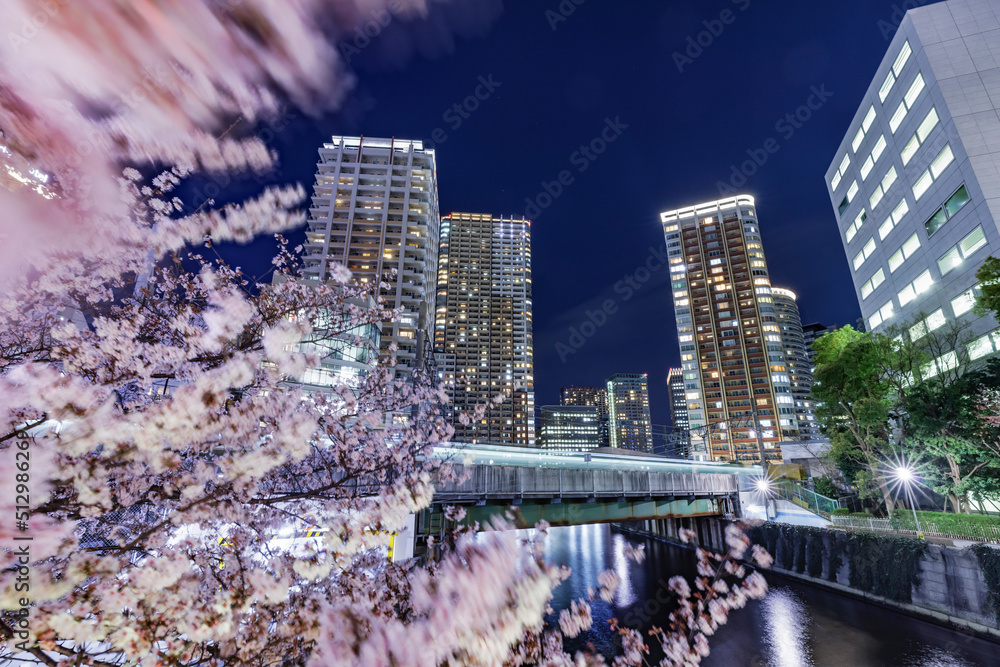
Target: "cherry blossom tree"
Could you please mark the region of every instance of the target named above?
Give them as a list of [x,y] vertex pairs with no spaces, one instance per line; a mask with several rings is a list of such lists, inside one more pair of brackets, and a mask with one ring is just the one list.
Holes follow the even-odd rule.
[[[272,169],[277,157],[259,140],[231,130],[275,113],[284,99],[313,112],[338,103],[351,84],[330,38],[387,5],[383,0],[10,0],[1,22],[10,38],[0,46],[0,160],[11,188],[0,187],[0,282],[0,546],[0,634],[19,663],[91,665],[332,665],[519,664],[566,661],[561,639],[589,628],[586,599],[561,614],[558,631],[543,624],[553,588],[569,573],[544,561],[544,526],[527,540],[504,523],[456,528],[425,562],[387,563],[384,548],[410,515],[429,506],[435,479],[453,473],[428,450],[453,434],[440,409],[447,398],[426,370],[397,380],[390,362],[376,364],[358,384],[307,392],[296,380],[321,361],[323,344],[360,343],[358,327],[393,319],[374,289],[353,284],[342,267],[324,284],[298,279],[296,253],[280,238],[273,279],[255,279],[211,257],[211,245],[283,232],[303,223],[301,185],[272,188],[241,204],[192,210],[175,194],[191,174]],[[307,542],[285,539],[306,516],[325,531]],[[623,629],[624,666],[643,650],[637,632]],[[421,0],[394,0],[393,12],[420,15],[428,9]],[[700,654],[704,628],[684,645]],[[609,574],[601,579],[603,596],[617,584]],[[699,628],[706,610],[691,602]],[[390,425],[389,414],[407,415],[404,424]]]

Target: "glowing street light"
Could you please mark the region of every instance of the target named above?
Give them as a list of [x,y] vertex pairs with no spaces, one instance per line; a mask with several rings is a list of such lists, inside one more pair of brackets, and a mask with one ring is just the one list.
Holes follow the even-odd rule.
[[915,509],[915,502],[911,493],[911,484],[915,485],[919,483],[919,479],[914,469],[904,462],[901,464],[892,468],[891,475],[904,487],[907,497],[910,501],[912,511],[916,529],[919,539],[925,539],[920,528],[918,518]]

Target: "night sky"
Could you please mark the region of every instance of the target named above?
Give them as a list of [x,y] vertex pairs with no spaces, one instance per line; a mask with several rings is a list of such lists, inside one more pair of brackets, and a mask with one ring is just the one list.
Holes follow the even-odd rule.
[[[755,196],[772,284],[795,290],[804,323],[854,324],[860,315],[834,215],[822,179],[900,19],[902,0],[726,0],[615,2],[562,0],[563,17],[558,0],[503,6],[490,0],[463,0],[457,4],[437,5],[426,22],[393,20],[368,43],[348,37],[340,44],[364,46],[350,58],[357,82],[340,111],[317,120],[291,109],[282,120],[256,129],[280,154],[281,171],[264,179],[228,184],[216,200],[242,199],[265,183],[301,182],[311,189],[319,145],[335,134],[423,139],[437,148],[440,210],[520,215],[565,169],[563,189],[540,214],[532,210],[535,388],[537,405],[557,403],[561,385],[598,385],[615,372],[648,372],[653,423],[670,423],[665,374],[680,361],[667,270],[644,271],[665,248],[659,212],[721,197],[719,183],[733,184],[733,171],[755,154],[761,164],[736,190]],[[225,252],[253,275],[268,270],[271,244],[267,240]],[[616,311],[582,343],[570,334],[609,298]],[[468,104],[476,110],[460,115],[452,108],[476,92],[481,80],[490,82],[491,94]],[[577,152],[602,134],[611,140],[600,155]],[[810,102],[814,108],[790,122],[785,117]],[[648,279],[633,290],[624,279]]]

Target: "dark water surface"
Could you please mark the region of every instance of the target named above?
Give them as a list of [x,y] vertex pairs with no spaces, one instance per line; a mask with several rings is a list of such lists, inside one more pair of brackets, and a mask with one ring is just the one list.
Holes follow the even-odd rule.
[[[767,597],[731,614],[728,621],[710,641],[712,653],[702,664],[714,667],[762,666],[785,667],[812,666],[852,666],[949,667],[1000,666],[1000,644],[972,638],[920,620],[765,571],[771,589]],[[607,656],[616,653],[617,637],[609,630],[607,620],[614,616],[629,626],[646,630],[652,625],[666,626],[670,605],[666,582],[673,574],[683,574],[691,580],[696,565],[693,551],[662,542],[612,530],[608,525],[550,528],[547,551],[550,561],[570,566],[574,574],[556,590],[553,608],[558,612],[573,599],[586,596],[588,587],[597,588],[597,574],[606,569],[616,570],[623,582],[613,603],[593,601],[594,628],[569,646],[573,650],[588,643]],[[624,558],[624,546],[628,543],[645,545],[647,558],[640,566]],[[652,655],[658,661],[662,654]]]

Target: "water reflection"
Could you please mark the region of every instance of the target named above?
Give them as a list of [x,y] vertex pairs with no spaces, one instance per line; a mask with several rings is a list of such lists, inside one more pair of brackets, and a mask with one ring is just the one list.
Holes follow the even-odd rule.
[[[712,653],[704,662],[705,667],[773,666],[918,667],[976,667],[1000,664],[1000,645],[968,637],[928,623],[822,589],[810,587],[772,573],[767,575],[772,591],[763,601],[751,601],[745,609],[736,611],[711,640]],[[597,588],[597,574],[612,568],[622,580],[622,587],[612,604],[598,599],[592,603],[593,629],[567,644],[569,652],[589,648],[610,657],[618,652],[618,639],[607,626],[611,616],[645,632],[652,625],[667,626],[671,603],[665,593],[667,579],[677,573],[692,579],[696,568],[692,551],[614,531],[604,525],[551,528],[547,538],[547,558],[554,563],[564,563],[573,569],[571,577],[554,591],[552,623],[557,623],[557,613],[574,599],[587,596],[587,588]],[[623,556],[627,543],[644,544],[648,556],[640,566]],[[663,656],[653,645],[649,663],[656,664]]]
[[771,588],[770,594],[760,603],[764,624],[766,649],[769,654],[769,664],[775,667],[804,667],[813,665],[809,643],[809,629],[810,623],[809,612],[805,605],[791,589],[784,587]]

